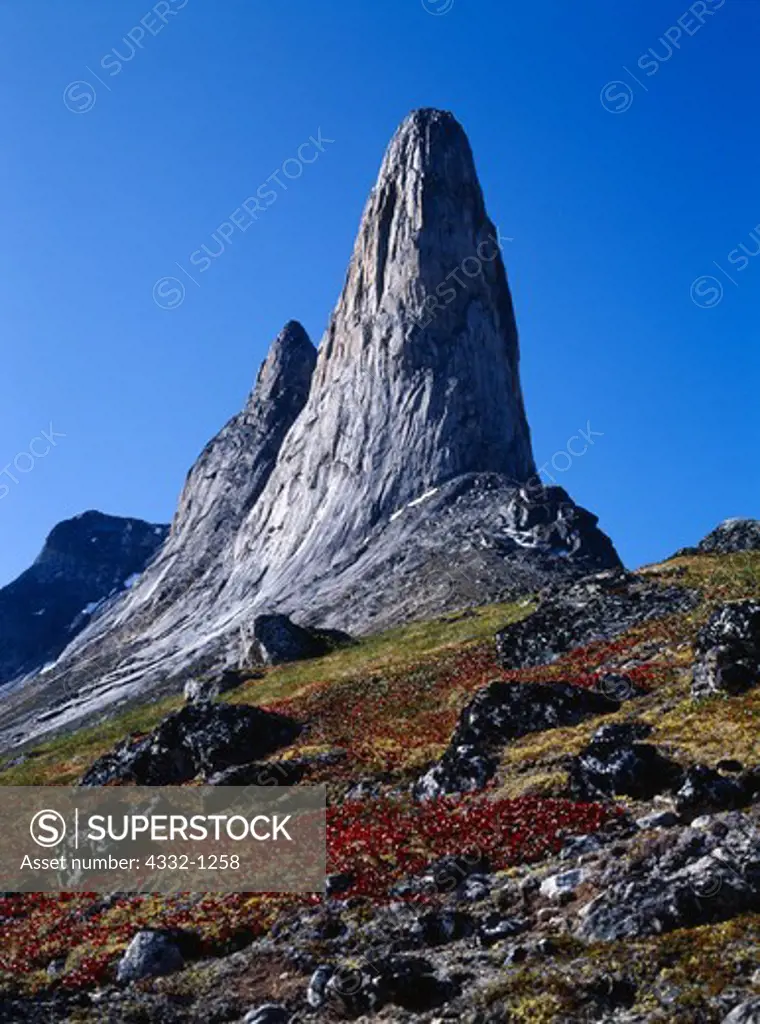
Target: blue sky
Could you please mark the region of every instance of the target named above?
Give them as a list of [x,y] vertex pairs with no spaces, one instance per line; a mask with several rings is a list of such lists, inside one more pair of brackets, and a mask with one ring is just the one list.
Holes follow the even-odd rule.
[[[491,218],[510,237],[505,254],[521,332],[523,382],[537,460],[543,465],[590,423],[595,445],[555,476],[579,502],[594,511],[631,566],[654,560],[695,541],[725,516],[760,514],[757,467],[760,258],[760,228],[757,51],[760,5],[746,0],[612,4],[607,0],[522,4],[483,0],[384,0],[383,4],[177,0],[106,3],[7,0],[0,9],[4,48],[0,195],[5,241],[0,258],[0,303],[5,339],[0,444],[0,474],[0,584],[28,566],[55,522],[89,508],[168,522],[186,472],[205,443],[242,404],[270,341],[288,318],[299,318],[318,342],[339,292],[360,214],[390,135],[410,108],[433,105],[454,111],[470,135]],[[201,274],[191,258],[242,204],[318,130],[331,143],[283,190],[256,222],[228,233],[225,251]],[[157,280],[173,275],[188,286],[181,304],[167,310],[153,300]],[[157,285],[158,302],[174,303],[176,283]],[[53,426],[55,445],[37,439]]]

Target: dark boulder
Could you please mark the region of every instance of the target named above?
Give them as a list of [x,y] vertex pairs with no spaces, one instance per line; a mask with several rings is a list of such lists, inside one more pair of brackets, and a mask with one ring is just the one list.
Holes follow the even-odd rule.
[[351,873],[336,873],[328,875],[325,880],[325,893],[327,897],[331,897],[339,895],[349,890],[355,882],[355,878]]
[[724,776],[718,771],[707,766],[699,764],[688,769],[682,785],[676,794],[676,808],[680,814],[700,814],[709,811],[735,810],[750,802],[756,791],[755,787],[760,788],[760,778],[750,771],[735,778]]
[[574,583],[549,587],[542,592],[539,608],[525,619],[507,627],[497,635],[497,653],[502,664],[508,669],[549,664],[565,653],[593,642],[610,640],[640,623],[693,608],[699,599],[696,594],[679,587],[665,587],[624,570],[609,570],[582,579]]
[[760,833],[755,822],[742,813],[733,812],[712,818],[706,828],[685,828],[676,836],[669,832],[642,857],[613,861],[601,882],[605,891],[582,909],[577,935],[590,942],[635,938],[727,920],[740,914],[760,911]]
[[747,690],[760,683],[760,603],[748,601],[725,604],[715,611],[699,633],[695,646],[695,662],[691,694],[697,699],[720,693],[735,695]]
[[205,703],[189,704],[166,717],[151,735],[138,739],[128,739],[97,760],[82,778],[80,785],[96,786],[114,782],[131,782],[140,785],[174,785],[189,781],[200,773],[211,774],[266,756],[295,741],[301,726],[287,717],[247,705]]
[[422,914],[412,924],[410,930],[411,936],[423,945],[432,947],[441,946],[459,939],[469,937],[475,931],[475,923],[470,915],[461,911],[446,908],[439,910],[433,910]]
[[272,1003],[268,1003],[254,1008],[248,1011],[243,1019],[242,1024],[286,1024],[291,1016],[287,1009],[280,1004]]
[[257,616],[253,624],[253,634],[246,660],[253,664],[273,665],[324,656],[337,648],[354,642],[349,635],[340,631],[301,627],[284,614],[271,614]]
[[569,774],[570,793],[576,800],[591,801],[625,795],[640,799],[651,799],[655,794],[677,787],[682,780],[683,772],[679,766],[662,755],[654,745],[641,742],[651,731],[651,727],[643,723],[616,723],[602,726],[583,750],[572,759]]
[[621,1008],[629,1009],[635,1005],[638,989],[635,981],[628,977],[612,975],[604,973],[583,986],[585,992],[602,1013],[609,1014]]
[[498,762],[495,753],[500,746],[529,733],[576,724],[589,716],[613,712],[619,709],[619,703],[596,691],[561,682],[547,684],[494,681],[480,691],[463,711],[449,746],[439,763],[434,766],[415,784],[414,793],[418,799],[432,799],[444,794],[471,791],[482,788],[494,776]]
[[469,743],[479,745],[501,744],[528,734],[562,726],[575,725],[590,716],[610,713],[619,709],[619,703],[593,690],[561,682],[544,684],[494,681],[479,692],[462,713],[452,743]]
[[438,975],[429,961],[421,957],[396,955],[373,961],[360,968],[336,968],[324,985],[324,998],[336,1009],[349,1017],[375,1012],[390,1004],[414,1013],[421,1013],[444,1004],[457,993],[456,986],[449,980]]

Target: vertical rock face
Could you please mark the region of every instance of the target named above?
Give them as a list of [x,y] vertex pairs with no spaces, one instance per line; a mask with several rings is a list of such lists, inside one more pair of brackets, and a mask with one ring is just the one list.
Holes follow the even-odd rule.
[[51,694],[67,693],[67,701],[30,724],[33,731],[58,725],[154,685],[180,686],[188,671],[237,665],[257,616],[285,613],[301,625],[340,628],[360,633],[463,606],[534,591],[548,582],[619,565],[616,553],[590,513],[576,507],[561,488],[536,489],[535,467],[520,385],[517,329],[496,228],[487,216],[468,140],[451,113],[420,109],[406,118],[391,142],[363,214],[344,287],[317,355],[301,327],[291,322],[276,340],[245,409],[208,445],[188,477],[167,544],[126,600],[91,625],[68,650],[52,673],[5,720],[29,730],[29,707],[49,707]]
[[433,488],[466,473],[493,471],[519,483],[532,476],[534,465],[519,379],[517,329],[495,227],[487,217],[468,139],[452,114],[423,109],[408,116],[392,140],[364,212],[342,294],[321,346],[309,401],[282,450],[273,477],[238,538],[236,553],[250,579],[250,561],[268,570],[264,587],[274,600],[293,572],[293,558],[329,569],[330,560],[360,542],[373,527]]
[[51,532],[34,564],[14,581],[0,590],[0,685],[37,668],[58,655],[89,622],[92,614],[102,602],[124,589],[134,575],[141,573],[166,538],[168,527],[132,519],[126,519],[89,511],[73,519],[59,523]]

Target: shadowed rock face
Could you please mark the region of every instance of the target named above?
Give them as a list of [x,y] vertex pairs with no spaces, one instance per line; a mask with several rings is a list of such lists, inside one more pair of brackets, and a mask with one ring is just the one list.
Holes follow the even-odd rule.
[[42,666],[57,656],[90,621],[94,612],[108,598],[122,591],[129,578],[142,571],[166,538],[168,527],[89,511],[54,527],[34,564],[13,582],[0,590],[0,685]]
[[391,142],[363,214],[345,283],[317,356],[301,328],[291,323],[278,338],[247,406],[210,444],[191,471],[167,545],[133,594],[65,654],[59,675],[44,685],[63,688],[69,697],[45,729],[155,684],[179,684],[189,671],[239,665],[256,617],[284,613],[303,625],[336,628],[359,634],[452,609],[531,592],[549,582],[620,565],[613,547],[590,513],[576,507],[563,490],[538,486],[520,385],[517,329],[496,228],[487,216],[468,139],[451,113],[420,109],[405,119]]

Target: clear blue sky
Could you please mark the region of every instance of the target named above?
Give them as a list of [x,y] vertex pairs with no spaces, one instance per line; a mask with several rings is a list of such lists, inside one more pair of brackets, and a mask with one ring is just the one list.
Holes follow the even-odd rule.
[[[0,9],[4,53],[0,193],[4,234],[0,286],[4,343],[0,470],[51,425],[64,436],[29,472],[0,477],[0,584],[28,566],[54,523],[89,508],[168,522],[186,472],[204,444],[242,404],[271,339],[288,318],[299,318],[318,342],[340,289],[358,220],[383,152],[397,124],[412,107],[436,106],[452,110],[469,132],[491,216],[511,241],[505,253],[521,331],[523,382],[537,459],[546,462],[587,422],[604,436],[564,474],[556,474],[576,500],[595,511],[629,565],[655,560],[697,540],[724,516],[760,514],[757,464],[760,258],[741,260],[736,248],[760,249],[750,236],[760,221],[757,55],[760,5],[749,0],[707,0],[688,15],[686,0],[507,3],[495,0],[385,0],[381,3],[176,0],[108,3],[7,0]],[[175,309],[160,309],[151,296],[156,279],[194,270],[189,258],[236,209],[318,129],[334,141],[245,232],[238,229],[221,255]],[[701,275],[713,275],[725,284],[722,302],[710,281],[689,288]]]

